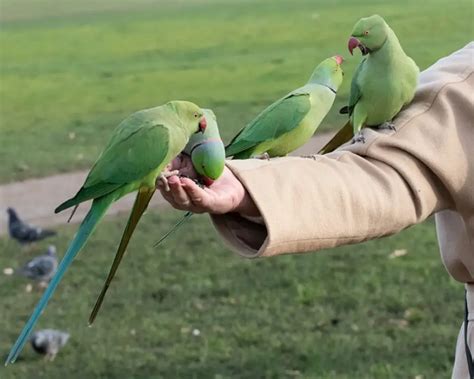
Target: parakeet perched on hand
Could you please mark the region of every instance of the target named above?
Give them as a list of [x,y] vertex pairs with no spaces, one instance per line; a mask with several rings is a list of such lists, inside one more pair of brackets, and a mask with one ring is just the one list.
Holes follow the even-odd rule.
[[341,65],[344,59],[340,56],[334,56],[323,61],[317,66],[306,84],[273,103],[264,110],[252,121],[242,129],[226,148],[226,155],[235,159],[244,159],[265,154],[271,157],[283,156],[295,150],[307,142],[313,135],[320,123],[330,110],[343,79],[343,73]]
[[[237,159],[243,159],[265,155],[270,157],[283,156],[300,147],[310,139],[323,119],[329,111],[334,101],[337,91],[343,80],[343,72],[340,66],[344,59],[340,56],[334,56],[323,61],[316,67],[306,85],[295,90],[273,103],[263,111],[237,134],[225,149],[225,156]],[[193,213],[187,212],[183,218],[154,245],[155,247],[161,244],[165,239],[179,228]],[[197,159],[193,159],[193,165],[198,174],[200,169]]]
[[224,170],[225,160],[225,152],[224,145],[221,139],[217,123],[216,117],[212,110],[208,109],[202,109],[207,122],[207,127],[205,132],[191,136],[188,143],[184,149],[184,153],[190,156],[195,170],[200,176],[203,182],[206,186],[210,186],[214,180],[218,179]]
[[[225,148],[220,136],[216,117],[212,110],[208,109],[203,109],[204,115],[207,121],[207,126],[205,132],[200,134],[196,134],[191,137],[182,154],[190,156],[195,171],[200,176],[200,180],[204,185],[209,186],[222,174],[225,164]],[[194,214],[188,211],[166,234],[161,237],[159,241],[155,243],[155,247],[159,245],[168,237],[173,233],[188,219]]]
[[342,109],[340,113],[349,113],[350,120],[323,149],[319,153],[328,153],[349,140],[364,127],[380,126],[385,123],[389,123],[399,112],[403,106],[411,102],[414,96],[418,80],[419,69],[415,62],[404,52],[396,35],[382,17],[378,15],[360,19],[355,25],[348,43],[348,48],[351,54],[356,47],[360,49],[364,57],[357,68],[352,79],[348,106]]
[[169,162],[183,150],[191,135],[205,131],[206,120],[201,109],[193,103],[182,101],[172,101],[164,105],[136,112],[120,123],[106,147],[90,171],[83,186],[74,197],[61,204],[54,212],[59,212],[65,209],[76,206],[85,201],[93,199],[91,208],[81,224],[77,233],[73,239],[48,286],[9,354],[5,364],[13,363],[27,340],[39,317],[73,259],[81,249],[110,205],[124,195],[139,190],[129,219],[107,280],[94,309],[94,317],[97,312],[107,289],[118,267],[132,233],[155,191],[156,181]]

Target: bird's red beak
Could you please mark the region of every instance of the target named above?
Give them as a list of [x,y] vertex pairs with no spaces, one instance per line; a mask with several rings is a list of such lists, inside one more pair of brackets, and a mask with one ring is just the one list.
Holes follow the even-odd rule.
[[351,37],[348,42],[348,49],[351,55],[353,55],[353,49],[354,49],[359,46],[360,42],[357,38],[353,37]]
[[344,62],[344,58],[340,55],[336,55],[335,57],[334,55],[334,58],[336,61],[338,65],[340,65]]
[[199,123],[199,132],[204,133],[206,129],[207,125],[207,122],[205,117],[203,116]]
[[203,182],[205,186],[210,187],[214,182],[214,180],[210,178],[206,177],[202,177],[202,182]]

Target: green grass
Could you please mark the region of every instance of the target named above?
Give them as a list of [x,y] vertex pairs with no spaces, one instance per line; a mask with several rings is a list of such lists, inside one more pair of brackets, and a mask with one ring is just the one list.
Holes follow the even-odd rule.
[[[265,1],[235,0],[153,1],[149,0],[105,1],[2,0],[0,4],[0,130],[2,147],[0,151],[0,183],[88,167],[95,159],[117,123],[133,111],[163,103],[171,99],[189,99],[203,106],[214,108],[220,122],[223,136],[227,140],[265,106],[286,92],[305,82],[314,66],[325,57],[338,53],[348,56],[346,42],[353,24],[359,17],[375,13],[381,13],[396,31],[405,49],[423,69],[439,58],[461,47],[472,38],[472,2],[459,0],[448,5],[443,0],[386,2],[380,1],[315,1],[303,0]],[[347,97],[351,74],[361,56],[357,55],[345,64],[346,81],[335,106],[322,128],[333,128],[345,121],[336,112]]]
[[[432,379],[450,377],[457,334],[463,315],[463,287],[448,277],[440,261],[433,224],[429,222],[407,230],[393,237],[318,253],[249,261],[238,257],[225,249],[205,216],[196,217],[159,251],[150,246],[168,227],[177,214],[148,212],[132,241],[126,258],[95,325],[87,329],[87,318],[104,279],[125,221],[123,217],[103,224],[69,271],[39,323],[39,327],[66,328],[72,335],[70,342],[60,353],[54,363],[43,362],[28,345],[15,365],[0,369],[0,377],[5,379],[74,378],[322,378],[413,378],[417,375]],[[0,280],[0,351],[4,357],[30,313],[40,294],[24,292],[25,280],[1,275]],[[0,268],[17,266],[32,254],[22,253],[14,243],[1,240]],[[54,240],[61,253],[76,228],[69,226],[61,229],[61,236]],[[396,249],[407,249],[407,255],[392,260],[387,257]],[[193,337],[194,328],[202,333]]]

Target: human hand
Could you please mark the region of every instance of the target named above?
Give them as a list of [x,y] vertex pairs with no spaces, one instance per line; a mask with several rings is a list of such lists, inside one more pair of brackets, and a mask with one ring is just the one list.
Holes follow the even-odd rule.
[[165,199],[176,209],[190,211],[194,213],[203,213],[222,214],[232,212],[237,212],[246,216],[260,216],[259,212],[250,196],[241,183],[229,169],[225,167],[223,173],[211,186],[202,188],[191,179],[199,177],[193,169],[191,159],[186,155],[182,154],[174,159],[168,169],[170,170],[178,170],[180,174],[187,177],[170,176],[168,179],[170,190],[166,192],[165,187],[161,181],[157,181],[157,187]]

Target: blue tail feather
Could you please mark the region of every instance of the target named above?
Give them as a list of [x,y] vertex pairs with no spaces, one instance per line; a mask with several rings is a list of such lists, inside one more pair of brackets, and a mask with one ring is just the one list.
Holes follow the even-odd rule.
[[24,327],[9,354],[5,364],[14,363],[26,342],[38,319],[65,273],[67,269],[86,242],[94,230],[97,224],[105,213],[107,209],[114,199],[114,194],[109,194],[94,201],[89,212],[81,224],[77,233],[68,248],[54,275],[25,326]]

